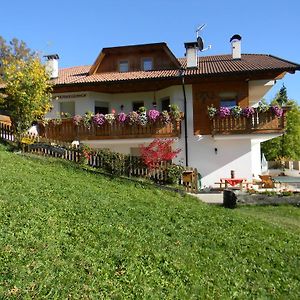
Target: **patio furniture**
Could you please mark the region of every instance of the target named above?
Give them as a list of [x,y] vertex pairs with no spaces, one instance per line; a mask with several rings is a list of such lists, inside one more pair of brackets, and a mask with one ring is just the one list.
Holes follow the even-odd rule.
[[273,181],[271,176],[269,175],[259,175],[260,178],[262,182],[261,186],[263,187],[261,188],[274,188],[275,186],[275,185]]
[[238,189],[242,190],[243,188],[243,183],[247,181],[246,180],[245,178],[222,178],[221,177],[220,182],[224,182],[225,186],[225,189],[227,189],[229,185],[234,188],[234,187],[238,186]]

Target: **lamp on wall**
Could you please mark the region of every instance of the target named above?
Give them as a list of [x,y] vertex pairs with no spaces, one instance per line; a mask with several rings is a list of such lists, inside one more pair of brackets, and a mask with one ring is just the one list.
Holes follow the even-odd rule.
[[157,106],[157,102],[155,101],[152,102],[153,108],[156,108]]
[[121,111],[123,111],[124,107],[123,103],[120,107]]

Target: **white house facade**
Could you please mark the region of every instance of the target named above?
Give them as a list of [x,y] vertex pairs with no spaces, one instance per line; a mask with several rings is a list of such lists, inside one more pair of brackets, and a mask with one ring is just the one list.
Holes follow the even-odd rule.
[[[180,164],[196,167],[201,175],[202,186],[212,186],[222,178],[228,177],[233,169],[237,177],[251,180],[261,174],[261,162],[260,143],[283,134],[285,127],[285,115],[277,116],[256,113],[248,118],[224,118],[216,115],[214,121],[208,117],[207,107],[212,105],[217,109],[224,106],[255,107],[268,90],[287,72],[292,73],[300,69],[300,65],[270,55],[256,54],[243,54],[239,56],[225,55],[210,56],[197,58],[197,66],[188,67],[189,57],[177,60],[165,43],[152,44],[107,48],[102,50],[92,66],[76,67],[59,70],[58,77],[53,79],[54,86],[53,109],[46,117],[53,119],[66,112],[72,117],[76,115],[84,115],[86,112],[108,114],[112,112],[116,115],[121,112],[128,113],[142,107],[162,111],[167,110],[170,104],[176,104],[182,112],[185,112],[184,119],[176,126],[149,131],[142,128],[130,134],[117,129],[111,133],[89,135],[77,133],[76,138],[94,148],[108,148],[117,152],[139,155],[140,144],[148,144],[155,138],[174,138],[176,147],[182,150],[174,162]],[[60,131],[56,131],[55,138],[59,138]],[[75,139],[75,135],[69,135],[69,139]]]

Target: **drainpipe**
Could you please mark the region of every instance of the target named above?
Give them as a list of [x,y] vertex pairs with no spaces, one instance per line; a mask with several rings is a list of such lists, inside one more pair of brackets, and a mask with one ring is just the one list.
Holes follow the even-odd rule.
[[188,143],[187,126],[187,103],[185,87],[185,71],[184,69],[180,69],[179,71],[179,75],[181,78],[182,87],[184,99],[184,132],[185,150],[185,163],[187,167],[188,165]]

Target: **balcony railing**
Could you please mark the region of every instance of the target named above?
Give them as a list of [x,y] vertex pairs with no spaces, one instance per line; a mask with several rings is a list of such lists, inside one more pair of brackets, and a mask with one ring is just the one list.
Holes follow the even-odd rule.
[[228,116],[224,118],[218,117],[214,117],[212,120],[212,134],[241,134],[256,133],[260,134],[267,133],[281,133],[285,130],[286,124],[286,112],[284,109],[282,116],[280,117],[275,116],[273,112],[269,111],[265,112],[261,112],[255,111],[255,114],[250,117],[241,116],[237,117],[232,116]]
[[176,121],[172,123],[165,124],[161,123],[152,124],[148,123],[146,126],[137,125],[121,124],[116,122],[112,124],[107,123],[102,126],[97,126],[93,123],[88,127],[82,124],[80,125],[75,125],[72,119],[63,119],[61,124],[50,124],[44,125],[40,124],[40,135],[47,138],[69,142],[75,140],[97,140],[120,139],[143,138],[162,138],[179,137],[181,132],[181,121]]

